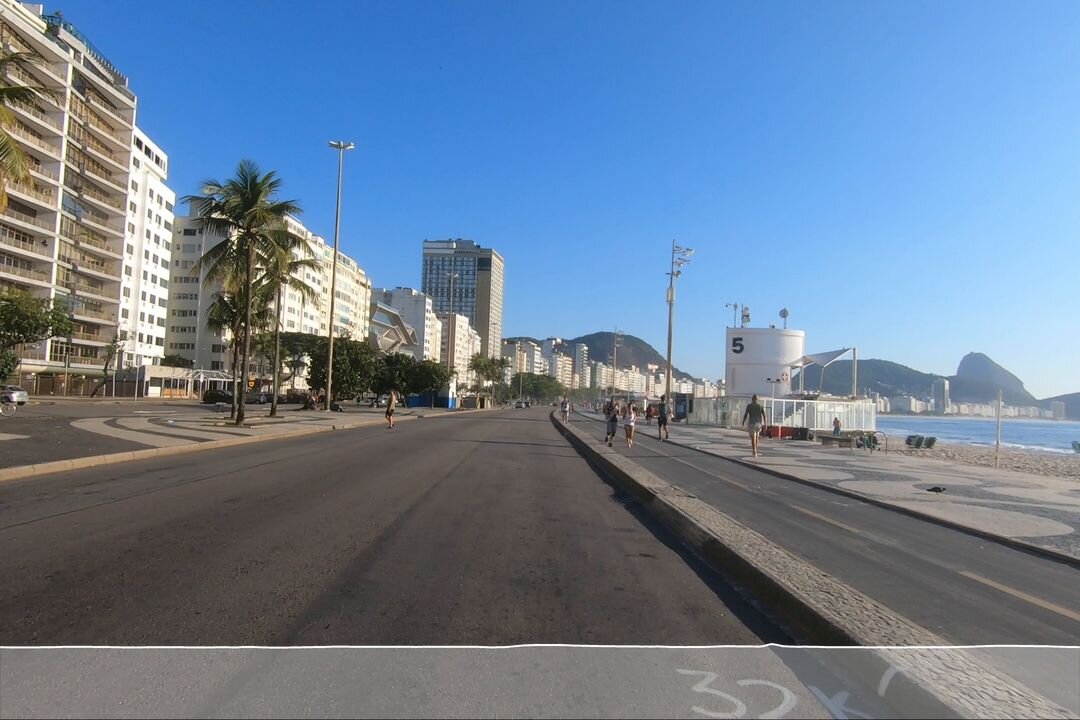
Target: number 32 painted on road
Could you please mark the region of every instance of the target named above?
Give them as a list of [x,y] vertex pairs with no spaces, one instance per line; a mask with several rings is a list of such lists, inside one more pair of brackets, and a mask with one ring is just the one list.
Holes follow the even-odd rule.
[[[716,673],[682,669],[676,669],[679,674],[703,678],[692,687],[694,692],[714,695],[733,705],[729,712],[719,712],[710,710],[697,706],[690,708],[695,712],[710,718],[743,718],[748,710],[746,706],[741,700],[708,685],[720,677]],[[757,685],[770,687],[778,691],[782,697],[780,705],[761,715],[760,718],[782,718],[797,706],[797,699],[789,689],[781,685],[765,680],[743,679],[735,682],[742,687]]]

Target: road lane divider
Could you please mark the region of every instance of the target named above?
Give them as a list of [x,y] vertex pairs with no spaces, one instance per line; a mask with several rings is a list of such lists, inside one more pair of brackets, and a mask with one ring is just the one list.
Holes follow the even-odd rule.
[[789,507],[801,513],[851,533],[861,535],[862,531],[849,525],[843,523],[800,506],[788,503]]
[[[671,484],[601,442],[592,428],[561,422],[552,411],[550,421],[581,455],[614,485],[634,497],[642,507],[715,570],[741,586],[801,640],[814,645],[848,645],[874,649],[870,652],[853,653],[843,670],[872,687],[884,673],[899,667],[891,682],[907,697],[906,715],[920,717],[1069,717],[1071,712],[961,649],[953,648],[943,638],[830,575],[681,488]],[[930,657],[915,648],[942,647]]]
[[1058,614],[1074,621],[1080,623],[1080,613],[1074,611],[1038,597],[1003,584],[969,571],[958,571],[962,576],[1017,598],[1041,608]]

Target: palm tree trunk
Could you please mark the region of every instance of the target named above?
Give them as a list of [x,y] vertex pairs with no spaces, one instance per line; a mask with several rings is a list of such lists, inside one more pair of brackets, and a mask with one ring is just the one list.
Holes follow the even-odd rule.
[[232,396],[230,410],[230,419],[234,419],[237,413],[238,383],[238,373],[236,345],[236,335],[234,335],[231,362],[232,380]]
[[273,368],[272,401],[271,406],[270,417],[277,417],[280,358],[281,309],[282,285],[278,284],[275,308],[275,346]]
[[[242,371],[246,377],[249,362],[252,312],[254,293],[252,285],[255,259],[255,247],[253,242],[249,237],[247,252],[247,264],[245,270],[246,291],[245,296],[245,317],[244,340],[242,360]],[[244,422],[246,402],[239,402],[237,416],[235,423],[238,427]],[[246,393],[246,381],[242,387]]]

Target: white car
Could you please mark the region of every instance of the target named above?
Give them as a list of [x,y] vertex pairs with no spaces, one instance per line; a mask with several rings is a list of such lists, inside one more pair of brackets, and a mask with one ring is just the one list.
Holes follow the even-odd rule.
[[19,405],[23,405],[27,403],[29,399],[28,393],[21,387],[17,385],[4,385],[0,391],[0,400],[7,402],[15,403]]

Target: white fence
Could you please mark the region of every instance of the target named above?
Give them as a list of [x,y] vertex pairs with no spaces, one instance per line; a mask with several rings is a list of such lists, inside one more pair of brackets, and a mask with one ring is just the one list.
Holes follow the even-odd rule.
[[[819,431],[832,431],[834,419],[839,417],[843,431],[855,430],[870,431],[876,430],[876,408],[873,400],[833,400],[829,399],[807,400],[762,398],[760,402],[765,406],[769,426],[804,427]],[[722,427],[740,427],[746,407],[750,402],[750,398],[728,396],[717,398],[695,398],[692,412],[686,421],[691,424],[716,425]]]

